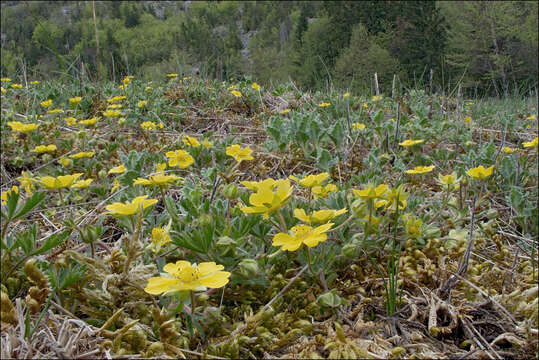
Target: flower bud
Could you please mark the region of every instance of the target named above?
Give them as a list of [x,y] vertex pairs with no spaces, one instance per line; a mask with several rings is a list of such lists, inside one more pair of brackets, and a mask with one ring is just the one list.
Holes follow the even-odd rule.
[[238,188],[235,183],[232,183],[228,184],[224,187],[223,192],[224,197],[231,200],[236,199],[238,195]]
[[316,301],[321,307],[330,308],[335,308],[341,305],[343,301],[343,300],[335,291],[331,291],[326,293],[319,296]]
[[350,258],[356,257],[358,253],[358,249],[356,245],[351,243],[347,244],[345,244],[342,248],[342,254],[347,257]]
[[246,278],[252,278],[256,276],[259,271],[259,267],[257,261],[253,259],[243,259],[239,264],[239,273]]
[[227,236],[221,236],[215,244],[216,248],[218,249],[222,256],[233,256],[235,248],[237,244],[235,240]]
[[213,218],[211,214],[201,214],[198,220],[198,224],[203,227],[210,226],[213,222]]

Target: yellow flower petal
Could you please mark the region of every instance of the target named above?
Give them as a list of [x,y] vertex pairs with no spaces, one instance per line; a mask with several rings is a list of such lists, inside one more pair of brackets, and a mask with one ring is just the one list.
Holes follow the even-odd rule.
[[148,284],[144,290],[148,293],[154,295],[158,295],[164,292],[169,291],[177,286],[178,282],[176,279],[170,279],[162,277],[153,277],[148,280]]

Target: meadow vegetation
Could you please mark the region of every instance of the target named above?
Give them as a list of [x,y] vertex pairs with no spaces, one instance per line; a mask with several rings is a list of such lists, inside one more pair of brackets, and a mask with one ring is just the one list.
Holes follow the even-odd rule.
[[1,358],[205,357],[210,359],[260,357],[307,358],[492,358],[537,356],[539,335],[537,247],[538,229],[537,95],[527,98],[463,98],[456,88],[446,94],[415,88],[398,90],[393,97],[336,91],[304,92],[291,81],[267,88],[247,78],[233,82],[169,73],[147,81],[128,75],[119,82],[45,81],[2,78],[1,129],[2,222],[1,233]]

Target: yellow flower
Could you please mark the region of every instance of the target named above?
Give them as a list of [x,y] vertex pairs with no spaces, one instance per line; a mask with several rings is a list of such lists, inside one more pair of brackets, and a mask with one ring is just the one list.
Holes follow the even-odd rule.
[[178,74],[176,73],[170,73],[166,75],[168,76],[166,77],[172,77],[170,78],[174,77],[178,77]]
[[427,167],[421,166],[417,166],[413,169],[406,170],[405,172],[409,174],[422,174],[427,173],[432,171],[435,167],[436,166],[433,165],[429,166],[425,166]]
[[226,89],[229,90],[233,90],[238,88],[238,85],[235,84],[230,86]]
[[2,86],[1,85],[0,90],[2,94],[6,94],[7,93],[6,89]]
[[114,109],[120,109],[124,106],[121,104],[112,104],[108,106],[107,105],[107,110]]
[[53,109],[51,110],[50,110],[46,113],[53,114],[61,113],[65,112],[61,109]]
[[83,175],[82,173],[76,173],[71,175],[66,175],[55,177],[48,176],[42,177],[37,179],[41,186],[50,189],[59,189],[71,186],[79,177]]
[[187,146],[195,147],[199,147],[200,145],[199,141],[195,138],[190,136],[185,136],[184,138],[183,136],[182,142]]
[[122,81],[124,87],[128,85],[129,84],[131,80],[134,76],[126,76]]
[[418,144],[423,143],[424,141],[423,139],[415,140],[410,140],[408,139],[404,141],[398,144],[402,146],[409,147]]
[[13,131],[20,132],[29,132],[35,130],[39,125],[40,124],[30,123],[26,124],[16,121],[14,122],[7,122],[7,125],[11,127]]
[[466,103],[466,106],[470,106],[474,104],[473,102],[470,102]]
[[121,165],[111,168],[108,172],[108,174],[120,174],[125,172],[126,170],[125,166],[122,163]]
[[285,114],[289,113],[290,111],[290,109],[285,109],[279,112],[279,113],[284,115]]
[[321,198],[326,198],[329,194],[337,192],[338,190],[337,186],[333,184],[328,184],[324,186],[319,185],[311,187],[311,191],[313,194],[314,199]]
[[405,222],[405,227],[408,237],[416,239],[417,238],[421,236],[422,232],[422,220],[410,215],[406,214],[402,217]]
[[477,166],[479,167],[469,169],[466,173],[471,177],[477,179],[481,180],[485,179],[491,175],[493,171],[494,167],[495,166],[491,166],[485,169],[483,165]]
[[168,164],[171,168],[172,167],[178,166],[180,169],[184,169],[188,167],[194,163],[194,158],[188,153],[184,150],[177,150],[175,151],[170,151],[165,154],[166,157],[169,158]]
[[323,102],[318,105],[320,107],[327,107],[331,106],[331,103],[327,102]]
[[254,181],[241,181],[240,183],[249,189],[255,191],[257,191],[259,187],[269,187],[273,188],[277,181],[271,178],[267,178],[267,179],[258,182]]
[[64,157],[63,157],[58,160],[61,165],[65,167],[66,167],[72,164],[73,162],[72,160]]
[[48,100],[41,102],[40,103],[40,104],[42,107],[47,108],[51,106],[52,104],[52,99],[48,99]]
[[78,125],[84,125],[88,126],[95,125],[97,123],[98,119],[97,117],[95,117],[88,119],[79,121]]
[[149,101],[145,100],[141,100],[143,101],[139,101],[137,104],[138,107],[140,108],[144,107],[147,103]]
[[328,177],[329,179],[330,174],[326,172],[325,172],[315,175],[311,174],[302,179],[301,180],[294,176],[289,176],[290,179],[295,181],[296,182],[301,186],[307,188],[311,188],[315,186],[320,186]]
[[80,189],[88,187],[92,183],[93,179],[89,178],[91,179],[81,180],[80,180],[76,182],[72,185],[71,184],[71,188],[78,188]]
[[148,91],[152,89],[152,87],[150,86],[146,86],[145,89],[145,91]]
[[163,173],[167,166],[167,164],[165,163],[157,163],[156,166],[156,170],[157,168],[156,172],[159,173]]
[[118,180],[116,178],[113,182],[113,187],[112,187],[110,192],[111,194],[115,192],[120,186],[120,184]]
[[355,130],[360,130],[360,131],[365,129],[365,124],[356,122],[352,124],[352,128]]
[[95,152],[91,151],[89,152],[80,152],[70,156],[70,157],[74,159],[87,158],[93,157],[95,154]]
[[312,212],[310,215],[307,215],[304,209],[296,208],[294,211],[294,217],[304,222],[309,225],[316,224],[326,223],[331,220],[342,214],[346,213],[348,209],[344,208],[339,210],[329,209],[320,210]]
[[171,238],[169,233],[170,229],[170,222],[166,227],[157,227],[153,228],[151,233],[152,237],[152,243],[146,248],[150,248],[153,252],[157,254],[163,245],[171,241]]
[[72,104],[78,104],[82,99],[82,97],[72,97],[74,98],[70,98],[69,101]]
[[103,112],[103,116],[112,118],[120,116],[121,112],[120,110],[110,110],[110,109]]
[[158,295],[162,293],[166,296],[183,291],[205,291],[209,288],[220,288],[224,286],[229,282],[230,272],[222,271],[225,267],[214,262],[203,262],[199,264],[192,264],[186,261],[180,260],[174,264],[170,263],[166,264],[163,268],[165,272],[159,277],[153,277],[148,280],[148,284],[144,290],[148,293],[154,295]]
[[381,198],[386,192],[388,189],[388,185],[384,184],[382,184],[376,187],[365,187],[367,188],[361,190],[353,189],[352,190],[354,195],[364,200],[373,200],[377,198]]
[[260,90],[260,86],[255,82],[254,82],[251,87],[253,88],[251,89],[258,90],[256,91]]
[[67,126],[71,126],[77,123],[76,118],[72,117],[68,117],[64,118],[65,122],[66,120]]
[[438,174],[438,183],[442,186],[449,190],[455,190],[459,189],[460,185],[459,185],[461,178],[457,176],[456,172],[453,172],[450,174],[442,176],[441,174]]
[[40,81],[34,80],[35,81],[31,81],[30,84],[32,85],[36,85],[40,83]]
[[31,195],[35,187],[33,182],[36,180],[32,178],[30,173],[25,171],[22,171],[22,176],[18,177],[17,179],[22,187],[24,188],[26,193],[29,195]]
[[276,180],[273,185],[265,184],[259,184],[256,192],[250,195],[249,202],[252,206],[250,207],[244,207],[240,210],[246,214],[263,214],[264,218],[265,219],[269,218],[269,215],[286,204],[290,197],[292,192],[292,188],[288,179]]
[[518,150],[519,149],[508,147],[503,147],[502,150],[504,153],[509,154],[510,154]]
[[536,138],[529,142],[523,142],[522,145],[524,148],[537,147],[538,145],[538,137],[536,137]]
[[348,92],[343,94],[343,98],[346,98],[350,96],[350,93]]
[[137,178],[137,179],[133,181],[133,185],[156,186],[165,186],[170,184],[178,180],[184,180],[182,179],[184,178],[173,175],[165,175],[161,172],[151,176],[150,177],[149,179]]
[[242,97],[242,96],[241,92],[237,91],[238,90],[234,90],[230,92],[236,97]]
[[39,145],[34,148],[31,152],[39,153],[52,152],[56,150],[58,150],[57,149],[56,145],[52,144],[48,145]]
[[17,195],[19,192],[19,191],[18,187],[14,185],[11,190],[5,191],[6,192],[1,192],[0,199],[1,199],[1,203],[2,205],[6,204],[8,199],[8,195],[12,192],[16,193]]
[[146,121],[141,124],[141,128],[145,129],[146,130],[156,130],[157,126],[158,125],[154,123],[149,121]]
[[124,96],[114,96],[114,97],[107,99],[107,100],[108,103],[112,103],[120,101],[126,99],[126,97]]
[[380,205],[385,205],[387,210],[396,211],[396,203],[398,198],[399,206],[398,206],[399,210],[406,208],[408,195],[405,191],[403,184],[397,187],[387,191],[384,196],[388,203],[384,204],[375,202],[375,206]]
[[536,118],[535,114],[533,114],[531,115],[525,119],[529,120],[535,120]]
[[253,160],[254,158],[255,157],[251,156],[253,150],[248,147],[246,147],[242,149],[239,144],[233,144],[235,145],[228,146],[226,149],[226,155],[228,155],[232,157],[239,163],[244,160]]
[[13,79],[6,77],[4,77],[0,79],[1,82],[11,82],[12,80]]
[[11,84],[10,87],[13,88],[19,89],[23,87],[22,84]]
[[366,103],[364,103],[363,106],[363,108],[367,109],[368,108],[368,104]]
[[464,117],[466,118],[464,119],[466,123],[470,123],[472,119],[471,118],[470,116],[466,116],[468,117]]
[[114,203],[106,206],[107,211],[106,214],[118,216],[125,216],[132,215],[148,207],[153,205],[159,201],[156,199],[146,199],[149,195],[145,195],[134,198],[131,202],[127,201],[123,203],[119,202]]
[[291,228],[290,234],[283,233],[279,233],[274,236],[272,246],[281,246],[281,250],[293,251],[297,250],[304,244],[309,247],[313,247],[326,240],[328,235],[326,233],[335,223],[329,223],[313,228],[307,225],[297,225]]
[[374,96],[372,97],[372,101],[374,102],[378,101],[382,99],[382,98],[381,94],[380,96]]
[[209,149],[213,147],[213,142],[209,141],[208,139],[204,139],[202,142],[202,145],[207,149]]

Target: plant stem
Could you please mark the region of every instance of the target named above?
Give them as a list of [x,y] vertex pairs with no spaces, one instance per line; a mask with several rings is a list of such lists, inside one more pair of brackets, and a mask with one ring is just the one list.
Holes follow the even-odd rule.
[[139,236],[142,223],[142,211],[144,210],[140,209],[137,223],[136,228],[130,241],[126,242],[126,249],[127,257],[126,261],[124,265],[123,273],[124,277],[127,276],[128,271],[131,263],[135,255],[136,245]]
[[194,293],[191,289],[190,293],[191,303],[191,321],[194,327],[195,321],[195,314],[194,316],[196,306],[195,302],[195,298]]
[[33,255],[27,255],[23,257],[8,271],[2,280],[2,283],[8,278],[19,265],[32,256]]
[[306,245],[306,250],[308,262],[308,266],[310,271],[313,276],[313,277],[317,277],[316,276],[312,267],[311,260],[310,248],[307,246]]
[[389,269],[389,296],[387,300],[388,306],[388,316],[393,315],[396,311],[396,297],[398,277],[398,272],[400,257],[400,243],[399,246],[399,253],[396,263],[395,259],[397,247],[397,230],[398,226],[399,206],[399,193],[397,193],[394,232],[390,264]]
[[61,190],[59,187],[58,191],[60,199],[62,206],[66,206],[65,205],[62,194]]
[[278,213],[281,226],[281,230],[283,233],[287,233],[287,229],[285,221],[283,216],[280,210],[278,210]]
[[328,232],[330,232],[335,231],[340,229],[350,222],[355,216],[356,215],[352,215],[349,217],[342,223],[338,226],[332,229],[328,230]]
[[5,239],[4,239],[7,234],[7,228],[10,222],[9,220],[5,220],[4,224],[3,224],[0,236],[0,239],[1,237],[3,244]]

